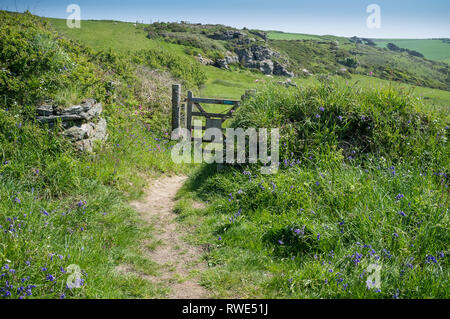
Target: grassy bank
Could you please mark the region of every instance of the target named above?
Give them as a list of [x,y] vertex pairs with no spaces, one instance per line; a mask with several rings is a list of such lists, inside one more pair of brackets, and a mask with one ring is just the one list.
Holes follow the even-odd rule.
[[[285,89],[277,87],[268,87],[242,106],[232,125],[243,127],[280,127],[282,156],[279,173],[272,175],[261,175],[258,166],[233,166],[218,172],[214,166],[206,166],[193,175],[184,188],[178,208],[179,220],[198,229],[190,241],[210,247],[205,257],[210,267],[203,275],[203,283],[220,297],[279,298],[448,298],[448,226],[448,118],[438,118],[420,111],[422,102],[401,91],[385,89],[363,89],[320,84],[312,87]],[[190,205],[191,198],[209,203],[206,209],[193,209]]]
[[[136,59],[144,57],[148,60],[141,67],[115,53],[90,49],[57,34],[44,20],[31,15],[0,12],[1,53],[0,146],[0,296],[7,298],[111,298],[160,297],[165,295],[167,288],[151,284],[137,276],[120,274],[116,269],[122,263],[131,264],[138,272],[157,275],[157,267],[141,255],[141,240],[152,238],[152,231],[127,204],[129,200],[140,196],[150,177],[169,172],[180,172],[184,167],[174,165],[170,158],[170,149],[167,128],[168,117],[164,110],[170,106],[168,86],[173,79],[170,74],[170,56],[163,61],[159,54],[136,55]],[[108,126],[108,141],[96,144],[94,153],[80,153],[68,140],[61,136],[61,128],[58,124],[52,128],[37,123],[35,119],[35,106],[49,100],[61,107],[81,102],[85,97],[93,97],[102,102]],[[148,71],[149,66],[165,68],[166,72]],[[159,95],[148,96],[147,88]]]

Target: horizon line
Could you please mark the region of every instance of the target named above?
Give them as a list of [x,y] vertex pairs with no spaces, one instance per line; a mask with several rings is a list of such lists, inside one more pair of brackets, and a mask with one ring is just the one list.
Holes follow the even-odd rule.
[[[312,35],[315,36],[332,36],[346,38],[350,38],[355,36],[362,39],[383,40],[433,40],[450,39],[450,37],[419,37],[415,38],[389,37],[373,38],[355,35],[351,36],[338,35],[334,34],[318,34],[306,33],[290,31],[279,30],[275,30],[253,29],[268,32],[276,32],[288,34]],[[220,25],[235,28],[241,30],[245,28],[240,28],[235,26],[222,24],[223,23],[207,23],[186,21],[182,20],[170,21],[156,21],[151,23],[147,23],[139,22],[138,20],[134,21],[123,20],[109,19],[81,19],[80,21],[108,22],[106,21],[125,23],[140,23],[146,25],[150,25],[156,22],[175,23],[180,23],[183,21],[189,24],[213,25]],[[42,16],[31,12],[27,10],[21,11],[14,11],[4,9],[0,9],[0,11],[23,14],[27,11],[31,14],[43,18],[63,20],[66,20],[66,18],[57,17],[53,16]]]

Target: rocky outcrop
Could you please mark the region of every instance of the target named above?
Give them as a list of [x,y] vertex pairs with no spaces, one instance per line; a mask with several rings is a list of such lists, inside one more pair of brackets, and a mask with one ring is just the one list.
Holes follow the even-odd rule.
[[204,57],[200,54],[199,54],[196,56],[197,62],[198,60],[201,64],[206,65],[214,65],[214,61],[208,58]]
[[260,70],[264,74],[269,75],[273,75],[293,77],[294,75],[293,73],[288,71],[283,65],[276,61],[274,61],[274,58],[279,58],[281,57],[279,53],[267,47],[255,44],[250,47],[246,48],[239,48],[235,50],[236,53],[239,59],[246,67],[250,68],[254,68]]
[[257,36],[262,38],[265,42],[266,41],[268,40],[267,33],[262,31],[256,30],[249,30],[250,33]]
[[239,57],[236,55],[230,52],[227,52],[227,55],[222,59],[216,59],[215,66],[220,67],[218,68],[228,69],[230,64],[235,64],[239,63]]
[[245,32],[244,32],[236,30],[225,30],[221,32],[217,32],[211,35],[208,35],[209,38],[216,40],[222,40],[227,41],[235,39],[242,39],[248,36],[247,35]]
[[95,99],[88,99],[79,105],[75,105],[65,109],[60,109],[50,104],[46,104],[39,106],[36,110],[38,114],[37,119],[40,123],[52,126],[59,122],[61,122],[63,128],[65,129],[63,133],[65,136],[74,142],[79,150],[91,152],[93,149],[93,145],[96,140],[101,141],[107,139],[107,125],[106,120],[100,117],[102,111],[102,107],[101,103],[96,103]]

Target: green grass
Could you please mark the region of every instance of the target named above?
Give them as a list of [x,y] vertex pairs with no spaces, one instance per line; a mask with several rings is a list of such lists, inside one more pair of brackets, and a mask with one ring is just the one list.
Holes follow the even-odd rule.
[[[191,172],[190,179],[181,193],[177,211],[181,222],[197,230],[190,241],[212,247],[204,257],[210,267],[202,274],[202,284],[214,291],[217,297],[312,298],[390,298],[399,291],[399,298],[448,298],[448,130],[450,93],[356,74],[350,80],[335,76],[339,89],[330,89],[321,76],[294,79],[300,89],[287,89],[273,82],[282,80],[235,67],[231,71],[196,65],[197,81],[204,73],[208,79],[201,87],[185,86],[182,90],[193,89],[196,96],[238,99],[248,89],[257,88],[257,96],[245,102],[235,118],[235,123],[268,127],[276,125],[283,127],[282,156],[289,164],[283,164],[279,173],[271,176],[259,175],[258,166],[227,167],[219,172],[213,164],[190,167],[175,165],[170,158],[169,125],[170,83],[185,81],[194,59],[185,53],[185,46],[147,39],[142,25],[108,21],[83,21],[81,30],[66,28],[64,20],[50,19],[50,28],[28,15],[15,16],[21,23],[2,13],[2,18],[15,22],[1,24],[2,41],[14,43],[2,51],[2,66],[15,72],[0,74],[10,92],[0,102],[0,296],[17,298],[159,298],[167,295],[167,287],[154,285],[132,274],[122,275],[116,267],[125,263],[138,272],[158,277],[158,266],[143,257],[140,246],[145,238],[150,248],[161,244],[153,241],[151,229],[126,202],[140,197],[149,177],[168,172]],[[51,129],[35,124],[34,101],[45,98],[47,93],[62,103],[73,103],[83,96],[94,94],[102,99],[108,124],[108,141],[96,147],[93,154],[79,154],[59,133],[59,128]],[[381,263],[381,293],[365,287],[367,265]],[[81,288],[67,289],[65,285],[70,274],[66,272],[72,263],[83,269]],[[192,209],[191,199],[209,202],[205,209]],[[77,65],[61,75],[67,56]],[[315,122],[314,116],[322,104],[326,112]],[[338,113],[343,115],[347,124],[343,127],[335,120]],[[23,50],[11,60],[12,48],[20,46]],[[149,68],[164,69],[165,74],[147,72]],[[51,32],[53,27],[64,36],[59,39]],[[224,112],[221,106],[213,106],[207,110]],[[148,89],[157,95],[150,98],[142,91]],[[363,254],[358,263],[352,256],[357,252]],[[56,86],[39,85],[41,79]],[[340,150],[341,142],[353,148]],[[304,226],[304,236],[296,233]],[[395,199],[400,192],[405,198]],[[46,59],[35,59],[44,54]]]
[[[258,165],[234,165],[218,171],[214,165],[205,165],[192,175],[179,196],[181,200],[177,207],[180,222],[198,229],[190,239],[195,244],[209,245],[210,249],[204,257],[210,268],[202,274],[202,283],[214,292],[216,297],[229,298],[448,298],[449,275],[448,260],[448,153],[448,118],[439,118],[420,111],[422,102],[411,98],[408,93],[389,88],[361,90],[338,84],[319,84],[299,89],[284,89],[270,86],[242,106],[235,119],[236,126],[281,127],[281,164],[277,175],[261,175]],[[371,264],[380,266],[380,290],[367,288]],[[191,199],[204,201],[210,205],[203,209],[192,209]],[[364,125],[368,120],[370,128],[366,131]],[[315,116],[316,112],[322,114],[318,120]]]
[[[128,204],[128,200],[140,197],[149,178],[168,172],[179,172],[186,169],[170,161],[170,145],[164,111],[170,101],[165,98],[169,93],[159,93],[157,98],[144,98],[129,83],[139,86],[143,79],[135,71],[128,61],[110,52],[98,52],[58,36],[43,20],[29,14],[14,14],[0,11],[2,49],[0,60],[3,68],[0,110],[0,296],[7,298],[155,298],[167,295],[167,287],[152,284],[135,274],[123,275],[116,268],[126,263],[138,273],[158,276],[158,266],[144,257],[140,246],[143,240],[152,240],[153,231]],[[81,153],[63,136],[59,124],[52,128],[38,124],[35,119],[35,106],[44,99],[55,99],[59,102],[80,103],[79,98],[94,97],[103,103],[103,114],[108,124],[108,141],[96,144],[94,153]],[[83,283],[79,288],[68,289],[66,285],[71,275],[72,264],[81,269],[80,277]],[[154,79],[146,79],[146,83],[158,90],[168,84],[158,82],[158,75],[153,75]],[[161,82],[171,77],[161,75]]]
[[378,46],[382,47],[386,47],[388,43],[393,43],[398,46],[398,47],[417,51],[421,53],[428,59],[444,62],[448,64],[450,63],[450,43],[446,43],[441,40],[429,39],[376,39],[375,42]]
[[268,34],[268,38],[272,40],[319,40],[323,39],[320,36],[314,35],[295,33],[289,33],[274,31],[269,31]]
[[[95,156],[83,156],[72,151],[61,138],[52,133],[28,123],[18,126],[20,119],[15,112],[10,113],[0,110],[0,137],[2,148],[0,171],[0,220],[1,230],[0,263],[2,267],[0,285],[2,296],[33,298],[117,298],[160,297],[166,294],[164,287],[155,286],[137,276],[130,275],[125,277],[114,270],[121,263],[130,265],[139,272],[154,275],[158,275],[158,268],[142,256],[139,246],[142,239],[151,239],[152,231],[127,204],[128,200],[140,196],[149,176],[169,171],[178,171],[170,159],[170,153],[164,140],[158,141],[155,136],[145,130],[127,110],[112,108],[106,111],[110,135],[108,143],[97,149]],[[70,264],[78,265],[85,273],[80,276],[85,281],[81,288],[67,289],[65,286],[70,274],[66,272]],[[11,283],[15,289],[7,288]],[[23,286],[25,290],[16,290]]]
[[80,29],[72,28],[68,28],[65,19],[60,19],[48,18],[51,25],[55,30],[69,38],[80,42],[96,50],[112,50],[116,53],[121,53],[134,52],[142,50],[161,49],[168,49],[174,54],[178,54],[185,55],[183,46],[168,43],[163,41],[153,40],[147,38],[147,33],[143,28],[147,25],[139,24],[135,27],[133,23],[123,22],[96,20],[83,20]]
[[80,29],[67,27],[65,19],[59,19],[49,18],[51,25],[59,32],[72,39],[80,41],[89,46],[96,49],[113,49],[117,52],[122,52],[135,51],[145,49],[152,49],[159,46],[160,44],[150,40],[148,41],[142,41],[143,38],[146,38],[146,33],[143,29],[142,24],[138,27],[134,27],[132,23],[109,21],[97,21],[83,20]]
[[[334,76],[333,79],[344,84],[345,83],[367,89],[374,88],[382,88],[391,87],[401,91],[411,92],[413,96],[422,101],[421,107],[423,111],[441,114],[448,115],[448,105],[450,105],[450,92],[441,90],[412,85],[394,81],[385,80],[369,76],[354,74],[349,80],[338,76]],[[299,85],[310,85],[320,83],[316,76],[308,79],[303,78],[299,78],[294,81]]]

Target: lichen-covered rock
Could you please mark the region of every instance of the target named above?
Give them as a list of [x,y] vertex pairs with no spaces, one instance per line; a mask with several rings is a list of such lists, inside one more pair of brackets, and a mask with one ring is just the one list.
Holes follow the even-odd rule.
[[255,44],[250,47],[238,48],[235,51],[239,60],[248,68],[254,68],[259,70],[263,73],[267,75],[274,75],[292,77],[295,75],[293,73],[288,71],[282,64],[274,60],[281,57],[279,53],[265,46]]
[[78,105],[74,105],[64,109],[60,109],[48,103],[40,106],[36,110],[38,115],[37,120],[42,123],[52,126],[57,122],[61,122],[63,129],[64,127],[63,135],[65,136],[74,142],[79,150],[91,152],[93,148],[94,141],[98,140],[101,141],[107,139],[107,124],[105,119],[100,117],[102,111],[102,107],[101,103],[96,103],[95,99],[87,99]]
[[196,57],[197,61],[204,65],[213,65],[214,63],[214,61],[208,58],[204,57],[200,54],[199,53]]
[[227,69],[229,68],[227,63],[226,59],[217,59],[215,65],[220,68]]
[[95,126],[93,137],[94,140],[105,140],[107,137],[107,123],[105,119],[101,118],[97,124]]
[[228,65],[235,64],[239,63],[239,57],[237,55],[230,52],[227,52],[227,54],[224,58],[226,62]]
[[247,37],[247,34],[244,32],[236,30],[237,31],[231,30],[226,30],[222,32],[218,32],[211,35],[208,35],[209,38],[216,40],[222,40],[227,41],[235,39],[241,39]]
[[50,105],[41,105],[36,109],[38,114],[37,120],[42,123],[53,123],[58,120],[65,121],[81,121],[85,120],[88,121],[94,118],[99,116],[102,112],[102,107],[101,103],[95,103],[95,100],[91,99],[85,101],[81,104],[72,106],[68,108],[62,110]]
[[287,70],[284,66],[277,62],[274,62],[273,74],[279,76],[293,77],[294,75],[294,73]]
[[52,115],[54,110],[53,111],[53,106],[50,104],[43,104],[36,109],[38,114],[42,116],[47,116]]

